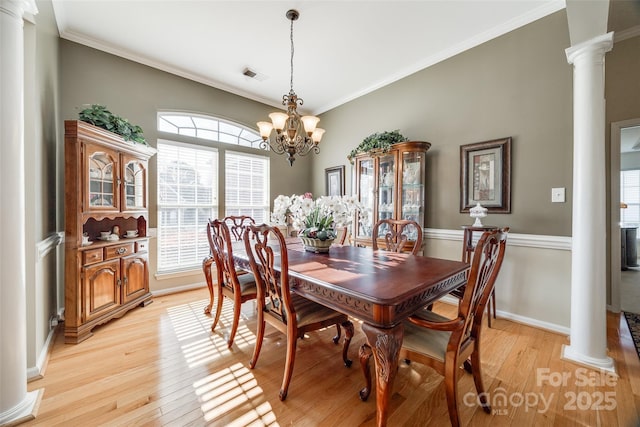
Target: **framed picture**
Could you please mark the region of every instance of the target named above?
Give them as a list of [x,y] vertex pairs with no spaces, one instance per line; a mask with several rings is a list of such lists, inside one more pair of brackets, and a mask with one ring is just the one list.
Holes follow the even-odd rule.
[[460,146],[460,166],[461,170],[460,185],[461,189],[460,212],[467,212],[479,202],[483,207],[487,208],[489,213],[511,213],[510,203],[511,199],[510,181],[511,177],[511,149],[512,137],[499,139]]
[[345,173],[345,166],[343,165],[325,169],[326,191],[326,196],[341,196],[345,194],[345,181],[344,177]]

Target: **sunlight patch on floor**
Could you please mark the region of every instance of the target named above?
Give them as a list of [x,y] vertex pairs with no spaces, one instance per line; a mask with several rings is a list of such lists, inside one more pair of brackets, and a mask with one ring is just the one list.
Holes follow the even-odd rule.
[[[216,328],[212,333],[211,326],[215,312],[210,316],[203,313],[207,300],[202,300],[169,308],[168,312],[177,340],[187,342],[181,347],[186,361],[191,368],[204,365],[225,355],[231,354],[227,344],[233,317],[233,304],[229,301],[224,301],[222,311]],[[241,349],[247,348],[252,349],[255,344],[255,332],[249,329],[241,316],[233,345]]]
[[206,328],[202,328],[201,318],[205,316],[197,312],[202,310],[202,302],[197,303],[183,304],[178,306],[170,307],[167,311],[178,340],[183,341],[200,335],[205,336],[207,333]]
[[205,422],[213,421],[227,413],[235,410],[239,407],[252,406],[246,413],[234,418],[233,422],[226,425],[243,426],[277,426],[276,418],[269,403],[263,401],[263,390],[259,387],[255,378],[248,368],[238,363],[233,365],[194,383],[195,390],[202,403],[201,408],[204,413]]
[[[264,392],[249,369],[241,363],[235,363],[197,381],[192,385],[200,401],[205,423],[223,418],[226,426],[240,427],[257,426],[279,427],[271,406],[264,396]],[[169,308],[168,315],[177,339],[181,342],[183,356],[190,369],[205,366],[232,353],[233,347],[253,349],[256,340],[255,331],[250,331],[245,322],[246,317],[241,315],[233,346],[231,350],[226,346],[233,319],[233,303],[225,299],[218,323],[212,333],[211,328],[216,306],[212,308],[214,312],[209,315],[204,314],[204,308],[209,301],[202,300]],[[232,415],[232,420],[224,419]]]

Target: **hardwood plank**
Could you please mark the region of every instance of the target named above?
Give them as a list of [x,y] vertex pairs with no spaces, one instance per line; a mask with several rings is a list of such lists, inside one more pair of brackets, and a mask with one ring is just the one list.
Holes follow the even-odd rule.
[[[237,426],[294,425],[298,427],[333,425],[375,426],[375,398],[361,403],[356,392],[365,384],[357,358],[358,347],[366,340],[355,319],[356,331],[349,351],[354,365],[348,369],[341,364],[340,347],[330,342],[336,329],[318,331],[299,341],[293,377],[287,401],[279,401],[278,392],[283,375],[286,337],[268,325],[259,363],[253,370],[248,367],[254,344],[255,317],[242,317],[233,348],[226,348],[224,327],[219,325],[215,332],[210,331],[211,317],[202,313],[208,299],[206,290],[197,290],[159,297],[149,306],[131,311],[125,316],[95,329],[93,337],[77,345],[66,344],[59,332],[53,345],[44,377],[28,384],[28,390],[44,388],[44,394],[35,420],[25,426],[86,425],[170,426]],[[461,372],[458,397],[462,425],[495,427],[528,425],[545,426],[631,426],[638,425],[640,402],[640,363],[624,320],[618,314],[608,313],[608,346],[620,375],[614,384],[590,385],[577,382],[579,376],[595,372],[560,359],[561,346],[568,343],[567,337],[501,319],[494,320],[492,328],[484,328],[481,340],[484,384],[495,411],[488,416],[470,397],[476,393],[471,375]],[[449,425],[449,421],[442,377],[428,367],[400,362],[390,405],[389,426]],[[607,391],[615,402],[613,410],[594,406],[583,410],[573,409],[572,394],[593,399]],[[548,408],[539,401],[534,405],[493,403],[500,395],[510,398],[535,395],[548,401]],[[453,318],[457,307],[437,302],[433,310]],[[223,304],[222,324],[231,324],[231,305]],[[555,375],[568,375],[568,380],[561,384],[548,380]]]

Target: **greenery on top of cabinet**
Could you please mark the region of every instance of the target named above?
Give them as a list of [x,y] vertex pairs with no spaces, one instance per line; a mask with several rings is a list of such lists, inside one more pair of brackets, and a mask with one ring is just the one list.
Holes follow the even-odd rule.
[[376,152],[384,153],[388,152],[392,145],[401,142],[409,141],[409,139],[400,134],[398,129],[393,131],[386,131],[372,134],[363,139],[363,141],[356,148],[351,151],[347,157],[352,164],[357,154],[362,153],[367,153]]
[[104,106],[93,103],[90,107],[86,108],[79,112],[79,120],[83,121],[112,132],[122,136],[125,141],[132,141],[139,144],[148,145],[143,135],[143,131],[140,126],[131,124],[127,119],[118,116],[112,113]]

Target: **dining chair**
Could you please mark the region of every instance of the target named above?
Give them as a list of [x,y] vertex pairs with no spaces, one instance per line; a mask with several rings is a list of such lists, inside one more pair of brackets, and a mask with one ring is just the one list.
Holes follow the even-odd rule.
[[[288,270],[288,254],[284,237],[278,228],[264,224],[257,226],[249,226],[243,238],[250,265],[258,285],[258,324],[256,341],[253,355],[249,365],[252,370],[256,367],[263,342],[266,321],[287,336],[285,366],[282,384],[279,393],[280,400],[286,399],[295,361],[297,339],[303,337],[308,332],[336,325],[338,334],[332,340],[337,345],[341,336],[341,327],[345,328],[345,338],[342,353],[344,365],[350,367],[352,363],[348,358],[348,348],[354,333],[354,327],[348,316],[316,303],[291,292]],[[280,251],[275,255],[271,240],[275,240],[275,245]],[[279,263],[279,271],[275,270]]]
[[[494,230],[483,233],[475,248],[463,298],[458,308],[458,315],[454,320],[445,317],[424,308],[403,322],[404,336],[399,357],[409,361],[414,361],[431,367],[445,377],[444,381],[449,415],[452,426],[457,427],[460,423],[457,400],[457,383],[461,365],[470,358],[473,377],[480,404],[486,413],[491,413],[490,404],[484,391],[482,379],[480,357],[480,337],[483,312],[493,288],[504,257],[508,231]],[[360,351],[360,361],[364,372],[366,385],[360,393],[361,400],[367,400],[371,390],[371,376],[369,366],[369,360],[371,356],[371,348],[365,344]]]
[[[469,228],[465,230],[463,241],[462,261],[466,263],[470,263],[474,248],[472,243],[473,239],[473,230]],[[486,305],[487,313],[487,324],[490,329],[492,326],[492,314],[494,320],[496,317],[496,307],[495,286]],[[449,294],[461,300],[464,296],[465,286],[459,287],[461,288],[456,289]],[[485,231],[497,229],[497,227],[485,227]],[[510,229],[509,227],[505,227],[501,230],[508,233]]]
[[338,240],[334,243],[337,243],[341,245],[344,245],[349,233],[348,226],[342,226],[336,228],[336,232],[338,237],[335,239]]
[[[255,220],[249,216],[242,215],[238,216],[226,216],[223,220],[228,227],[231,235],[234,241],[241,242],[243,239],[243,235],[246,229],[247,225],[255,225]],[[240,268],[236,268],[236,273],[240,275],[248,273],[248,272]]]
[[[414,255],[418,255],[422,249],[422,244],[423,234],[422,227],[416,221],[410,220],[388,219],[381,219],[374,225],[372,233],[372,240],[373,250],[379,250],[379,236],[384,236],[384,250],[396,252],[409,252]],[[413,230],[411,229],[415,229],[415,239],[409,240],[409,235]],[[408,243],[413,241],[413,245],[409,250],[407,247]]]
[[[222,309],[223,301],[225,297],[233,301],[233,317],[231,329],[227,343],[229,348],[232,346],[238,328],[241,306],[245,302],[257,298],[258,294],[254,274],[238,274],[233,258],[231,231],[224,220],[215,220],[207,222],[207,233],[211,254],[216,265],[217,281],[217,303],[215,316],[211,328],[212,332],[218,323]],[[210,267],[205,269],[205,277],[209,286],[212,280]],[[213,289],[211,284],[210,289]]]
[[252,217],[243,215],[235,216],[231,215],[224,218],[223,220],[228,227],[232,237],[234,240],[239,242],[243,240],[243,235],[246,229],[247,225],[251,224],[255,226],[255,221]]

